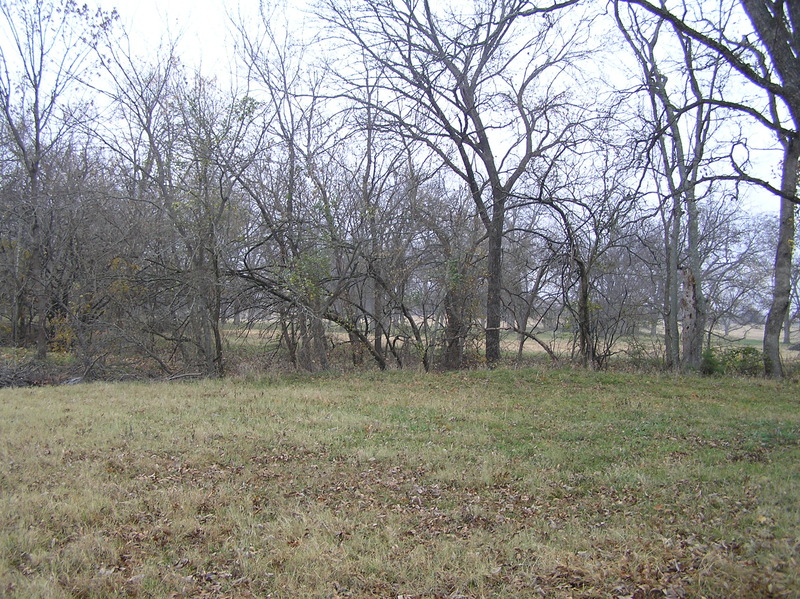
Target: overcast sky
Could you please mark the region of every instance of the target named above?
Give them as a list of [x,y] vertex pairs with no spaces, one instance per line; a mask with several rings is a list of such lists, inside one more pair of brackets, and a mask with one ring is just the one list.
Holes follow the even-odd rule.
[[[178,39],[178,53],[185,64],[191,68],[200,68],[205,76],[215,77],[222,82],[228,78],[233,69],[235,35],[231,32],[230,19],[243,14],[245,23],[252,20],[255,27],[259,16],[259,0],[94,0],[93,4],[108,10],[116,8],[120,16],[120,24],[130,36],[133,53],[145,55],[161,43]],[[756,211],[776,212],[779,205],[777,199],[762,190],[750,189],[747,195],[748,204]],[[774,169],[779,157],[763,155],[758,157],[763,169]],[[283,3],[292,9],[306,3],[301,0],[272,0],[271,4]],[[303,15],[297,11],[298,20]],[[769,140],[765,140],[765,145],[770,145]]]
[[146,55],[148,48],[155,48],[162,41],[179,38],[179,54],[188,66],[201,67],[205,75],[222,75],[229,71],[229,58],[232,54],[233,41],[229,28],[229,15],[236,15],[239,11],[254,18],[258,12],[259,0],[243,0],[239,2],[218,0],[95,0],[104,9],[116,8],[120,16],[120,24],[129,34],[134,52]]

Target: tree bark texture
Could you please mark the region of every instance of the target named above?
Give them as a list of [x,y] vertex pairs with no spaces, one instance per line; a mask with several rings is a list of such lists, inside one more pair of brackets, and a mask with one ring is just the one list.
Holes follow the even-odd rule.
[[796,195],[798,180],[798,160],[800,160],[800,142],[794,138],[785,142],[781,184],[782,197],[779,221],[778,243],[775,256],[772,300],[766,321],[763,345],[765,371],[768,377],[779,378],[783,377],[783,369],[780,348],[780,334],[790,306],[792,261],[795,230],[795,204],[789,198]]
[[502,249],[503,233],[505,216],[501,207],[495,206],[494,217],[488,233],[488,258],[486,320],[486,360],[489,367],[495,364],[500,360],[501,354],[502,287]]

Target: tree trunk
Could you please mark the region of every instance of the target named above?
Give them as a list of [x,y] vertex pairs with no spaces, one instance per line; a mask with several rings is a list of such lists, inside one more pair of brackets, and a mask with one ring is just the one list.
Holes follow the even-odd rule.
[[500,334],[502,314],[502,245],[504,230],[504,209],[502,204],[503,200],[496,200],[491,226],[487,231],[488,253],[488,262],[486,318],[486,363],[492,368],[500,359],[501,352],[500,343]]
[[385,349],[383,345],[383,339],[385,331],[384,324],[384,299],[382,287],[373,278],[372,282],[373,298],[374,330],[374,345],[377,352],[381,354],[385,355]]
[[796,139],[789,139],[784,142],[784,156],[782,168],[781,190],[784,196],[781,200],[778,240],[774,266],[773,299],[767,317],[763,342],[765,374],[773,378],[782,378],[783,372],[780,349],[780,335],[790,304],[792,259],[795,231],[794,204],[788,197],[796,197],[798,178],[797,168],[800,157],[800,142]]
[[327,339],[324,322],[321,318],[314,316],[310,324],[312,337],[313,347],[314,365],[316,369],[324,371],[328,369]]
[[595,349],[594,336],[592,332],[592,310],[590,302],[589,269],[587,265],[583,260],[577,261],[578,269],[578,346],[581,356],[581,365],[585,368],[595,366]]
[[279,316],[282,336],[283,340],[285,341],[291,363],[294,368],[298,368],[298,345],[294,331],[294,322],[291,318],[290,311],[288,308],[284,308],[280,312]]
[[450,290],[446,293],[444,301],[445,305],[445,349],[443,359],[443,367],[448,370],[456,370],[461,368],[464,363],[464,328],[463,318],[462,299],[458,291]]
[[363,365],[364,361],[363,347],[359,338],[354,331],[348,331],[348,336],[351,347],[351,354],[352,362],[355,367],[359,367]]
[[578,263],[579,275],[578,323],[579,339],[579,349],[581,357],[581,364],[585,367],[594,366],[595,358],[595,347],[592,333],[591,318],[589,274],[588,269],[584,263]]
[[314,346],[312,336],[312,332],[309,326],[309,316],[302,310],[298,315],[298,322],[300,337],[300,341],[298,353],[298,363],[301,368],[307,371],[312,372],[316,371],[315,364]]
[[36,360],[46,360],[48,347],[48,333],[47,329],[49,302],[45,270],[44,234],[39,219],[39,207],[40,203],[37,167],[31,167],[30,172],[30,186],[33,209],[31,231],[32,241],[31,264],[31,279],[33,280],[35,317],[38,321],[36,328]]
[[684,282],[686,287],[684,297],[687,302],[683,325],[683,367],[690,370],[698,370],[701,366],[704,342],[704,334],[707,317],[706,310],[706,304],[702,288],[702,266],[699,254],[700,235],[699,228],[699,217],[694,188],[689,188],[686,193],[688,240],[688,268],[684,270]]
[[671,219],[667,221],[666,246],[667,269],[664,293],[665,311],[664,321],[665,327],[665,365],[668,370],[676,370],[680,363],[680,346],[678,322],[679,291],[678,278],[678,258],[681,223],[681,216],[680,199],[675,196]]
[[681,323],[682,327],[682,367],[687,370],[695,370],[699,369],[702,356],[703,336],[704,328],[701,324],[701,316],[698,309],[697,295],[699,287],[693,269],[686,267],[683,271],[683,293],[681,301],[682,313]]

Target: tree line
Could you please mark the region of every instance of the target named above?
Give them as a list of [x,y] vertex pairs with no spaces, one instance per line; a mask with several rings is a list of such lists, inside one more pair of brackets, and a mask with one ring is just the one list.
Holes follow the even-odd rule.
[[[555,361],[567,359],[601,369],[620,351],[650,356],[668,370],[699,370],[708,347],[737,327],[764,324],[763,369],[774,378],[785,373],[780,350],[800,316],[800,265],[793,253],[800,150],[800,14],[795,3],[767,0],[676,1],[484,0],[320,0],[310,8],[313,26],[298,32],[279,9],[263,2],[259,21],[234,20],[236,68],[225,75],[186,68],[175,42],[138,54],[113,12],[94,11],[71,0],[14,0],[0,6],[0,336],[4,345],[33,348],[39,360],[55,349],[68,351],[88,377],[143,363],[168,375],[190,372],[221,377],[229,361],[228,342],[236,330],[265,330],[272,345],[262,360],[282,359],[305,371],[325,370],[342,354],[355,365],[455,369],[521,359],[531,345]],[[775,216],[748,212],[745,199],[759,194],[781,208]]]

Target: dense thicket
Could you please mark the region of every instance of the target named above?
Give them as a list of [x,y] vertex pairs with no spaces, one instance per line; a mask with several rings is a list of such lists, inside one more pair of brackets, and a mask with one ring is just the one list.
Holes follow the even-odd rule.
[[[0,340],[6,346],[35,348],[39,360],[54,350],[68,352],[81,375],[110,376],[141,369],[220,376],[232,362],[228,344],[241,331],[259,331],[256,361],[314,371],[348,363],[381,368],[460,368],[524,358],[526,349],[600,368],[619,352],[672,369],[700,369],[716,341],[767,321],[764,360],[769,375],[783,373],[776,331],[790,344],[792,324],[800,318],[800,264],[792,254],[798,171],[797,68],[786,63],[800,54],[800,34],[792,3],[725,0],[711,7],[700,0],[653,5],[643,0],[620,0],[604,6],[582,1],[482,0],[455,3],[408,0],[325,0],[315,5],[311,40],[293,35],[279,12],[263,9],[261,22],[231,23],[238,36],[237,73],[196,72],[184,67],[176,46],[140,54],[114,18],[66,0],[19,0],[3,3],[0,25]],[[775,218],[744,209],[749,197],[782,207]]]

